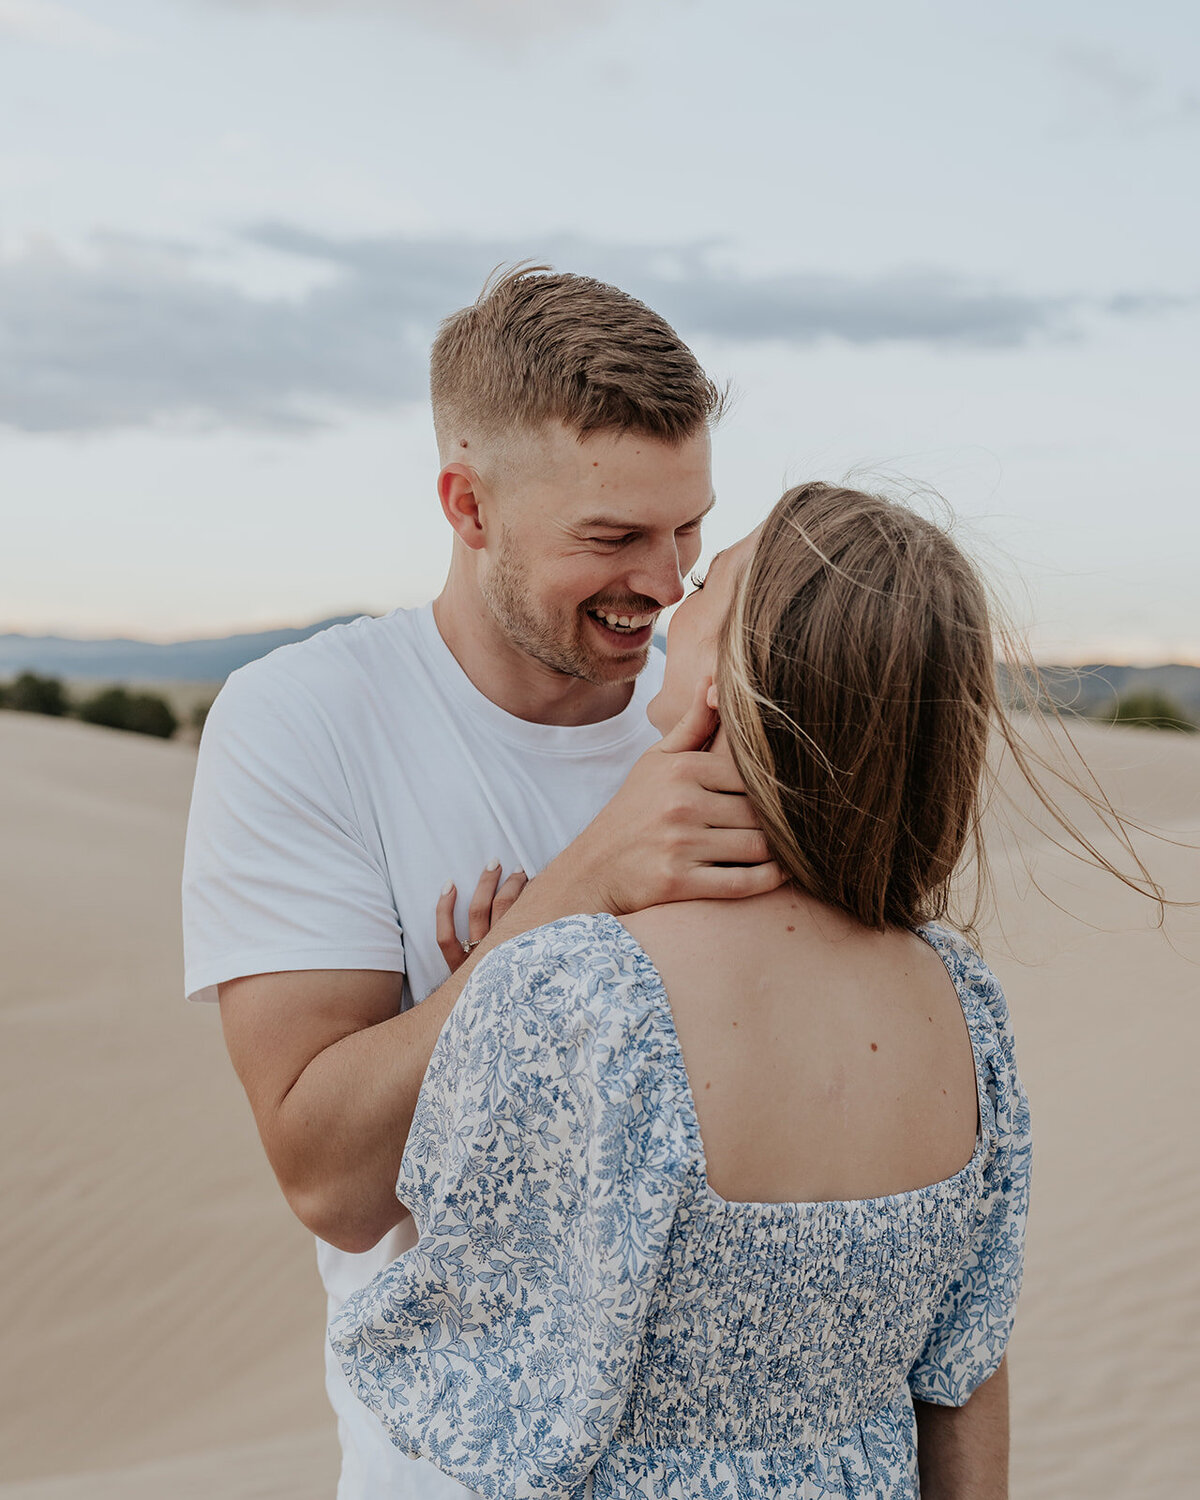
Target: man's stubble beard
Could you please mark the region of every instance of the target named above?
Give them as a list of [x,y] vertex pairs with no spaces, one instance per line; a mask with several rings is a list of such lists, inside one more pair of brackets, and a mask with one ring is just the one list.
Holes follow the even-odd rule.
[[535,594],[529,584],[529,573],[519,558],[508,532],[502,535],[495,562],[480,580],[480,595],[502,631],[517,648],[552,671],[598,686],[634,680],[646,664],[649,648],[645,648],[626,662],[598,659],[589,652],[581,636],[584,609],[578,609],[568,621],[557,622],[538,614]]

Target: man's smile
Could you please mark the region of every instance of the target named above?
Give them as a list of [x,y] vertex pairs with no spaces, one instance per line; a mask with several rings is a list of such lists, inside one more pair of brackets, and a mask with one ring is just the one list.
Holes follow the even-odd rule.
[[603,608],[590,608],[585,611],[587,617],[600,637],[610,644],[619,644],[623,650],[639,649],[650,642],[659,611],[631,614]]

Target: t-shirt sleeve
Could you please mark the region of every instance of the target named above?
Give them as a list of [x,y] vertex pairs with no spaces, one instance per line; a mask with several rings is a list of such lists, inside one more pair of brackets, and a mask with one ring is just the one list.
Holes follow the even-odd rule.
[[619,1423],[691,1153],[681,1080],[664,1061],[668,1049],[660,1015],[610,935],[606,948],[592,918],[569,918],[501,945],[480,964],[443,1029],[423,1083],[403,1158],[397,1194],[412,1210],[421,1240],[345,1303],[330,1324],[330,1341],[354,1392],[378,1416],[395,1444],[491,1500],[563,1500],[575,1494]]
[[976,1066],[981,1070],[981,1128],[988,1146],[969,1254],[946,1290],[924,1349],[910,1372],[909,1385],[914,1398],[942,1406],[963,1406],[977,1387],[998,1369],[1011,1334],[1022,1277],[1032,1161],[1032,1142],[1028,1101],[1017,1070],[1013,1034],[1004,995],[997,979],[963,943],[959,951],[968,955],[962,979],[972,987],[969,1003],[975,1009]]
[[368,849],[334,729],[310,689],[266,660],[232,674],[209,713],[201,743],[188,825],[183,876],[183,912],[186,992],[190,998],[215,1000],[218,983],[251,974],[280,971],[365,968],[404,972],[402,931],[381,859]]

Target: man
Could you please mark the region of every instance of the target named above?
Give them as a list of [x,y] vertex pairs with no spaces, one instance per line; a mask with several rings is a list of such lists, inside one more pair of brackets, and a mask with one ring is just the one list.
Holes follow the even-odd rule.
[[[659,316],[611,286],[539,269],[508,273],[442,327],[432,352],[432,401],[440,455],[439,500],[456,537],[446,586],[431,606],[338,627],[234,673],[209,715],[189,823],[184,888],[188,995],[219,999],[227,1042],[272,1165],[293,1211],[314,1232],[331,1311],[416,1238],[393,1193],[399,1161],[431,1047],[477,955],[448,978],[433,915],[448,882],[469,893],[481,868],[492,866],[485,901],[506,872],[540,873],[484,943],[578,910],[626,912],[670,899],[751,895],[779,883],[730,762],[698,753],[714,726],[704,702],[658,747],[644,712],[662,674],[651,640],[659,611],[681,599],[712,497],[708,432],[720,398],[690,352]],[[400,1456],[327,1355],[327,1384],[344,1450],[339,1500],[463,1493],[436,1471]],[[473,914],[472,938],[487,924],[485,911]]]

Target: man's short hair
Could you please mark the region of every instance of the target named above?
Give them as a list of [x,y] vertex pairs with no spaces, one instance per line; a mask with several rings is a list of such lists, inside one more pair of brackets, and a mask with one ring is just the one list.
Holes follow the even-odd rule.
[[442,451],[462,430],[496,435],[558,421],[581,438],[593,432],[631,432],[675,445],[703,430],[718,417],[724,397],[665,319],[625,292],[592,278],[555,272],[547,266],[519,266],[492,275],[476,302],[445,319],[431,350],[431,394],[435,426]]

